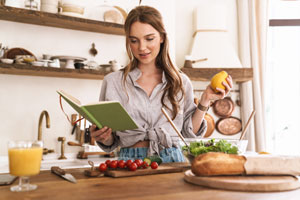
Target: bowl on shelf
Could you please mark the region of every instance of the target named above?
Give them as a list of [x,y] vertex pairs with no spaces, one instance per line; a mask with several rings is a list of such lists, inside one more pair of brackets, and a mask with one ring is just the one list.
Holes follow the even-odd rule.
[[78,62],[74,63],[75,70],[76,69],[84,69],[85,64],[81,62]]
[[69,3],[63,3],[63,4],[60,9],[62,15],[66,15],[74,17],[83,17],[84,15],[84,13],[85,7],[81,5]]
[[47,67],[47,62],[41,61],[34,61],[30,63],[34,66],[40,67],[44,66]]
[[99,64],[100,70],[100,71],[105,72],[111,72],[112,68],[112,65],[110,64],[101,64],[100,66]]
[[14,59],[2,58],[1,57],[1,62],[7,64],[12,64],[14,61]]

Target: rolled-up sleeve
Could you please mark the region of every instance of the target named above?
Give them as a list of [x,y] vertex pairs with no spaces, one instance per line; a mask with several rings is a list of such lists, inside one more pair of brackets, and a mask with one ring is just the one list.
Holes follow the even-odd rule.
[[183,79],[185,79],[184,83],[185,93],[185,99],[183,103],[183,120],[182,135],[187,138],[203,137],[204,133],[205,134],[207,127],[207,123],[205,119],[204,118],[199,129],[197,133],[195,134],[193,131],[192,117],[197,108],[197,106],[194,102],[193,88],[192,85],[191,81],[185,76],[187,75],[182,75]]

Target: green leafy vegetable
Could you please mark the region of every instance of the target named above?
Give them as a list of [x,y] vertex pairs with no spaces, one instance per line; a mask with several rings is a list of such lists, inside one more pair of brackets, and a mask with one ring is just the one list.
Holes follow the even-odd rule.
[[197,156],[204,153],[211,152],[222,152],[230,154],[238,154],[238,149],[236,146],[232,146],[230,143],[225,140],[221,139],[220,141],[216,142],[212,139],[210,140],[205,142],[203,141],[195,142],[191,142],[189,147],[187,146],[183,146],[182,149],[183,152],[186,153],[190,152],[192,155]]

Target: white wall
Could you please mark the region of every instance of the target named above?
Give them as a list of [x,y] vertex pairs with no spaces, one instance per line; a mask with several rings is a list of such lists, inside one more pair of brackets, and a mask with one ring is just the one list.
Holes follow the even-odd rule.
[[[71,135],[71,127],[60,109],[58,96],[55,91],[58,89],[63,89],[76,97],[86,103],[96,101],[99,95],[101,83],[101,80],[91,80],[27,76],[10,75],[0,74],[0,134],[1,138],[0,143],[0,155],[7,155],[6,145],[9,140],[23,139],[30,140],[37,138],[39,114],[45,109],[50,113],[51,128],[45,129],[45,118],[43,121],[43,140],[47,148],[55,149],[56,153],[60,153],[60,148],[57,138],[61,136],[66,137],[67,141],[75,141],[75,137]],[[116,59],[124,65],[127,61],[124,36],[120,36],[64,29],[10,22],[0,20],[0,42],[11,47],[22,47],[29,50],[39,57],[43,54],[60,55],[68,55],[85,57],[91,59],[88,53],[91,43],[95,43],[98,50],[98,54],[95,59],[99,64],[107,63],[109,60]],[[144,0],[143,4],[151,5],[159,9],[162,13],[169,36],[170,40],[171,56],[175,62],[179,67],[183,65],[184,57],[189,51],[191,45],[193,9],[199,0],[191,0],[187,1],[179,0],[174,1],[172,0],[158,1],[152,0]],[[111,0],[110,2],[121,5],[128,11],[133,7],[137,5],[139,1],[117,1]],[[232,33],[231,38],[236,45],[236,19],[233,15],[230,20]],[[66,152],[78,152],[78,148],[74,147],[66,146]],[[235,0],[227,0],[233,11],[235,8]],[[70,114],[74,113],[71,108],[64,104],[65,111]],[[197,88],[201,88],[205,84],[201,84]],[[212,0],[204,0],[208,2],[212,2]],[[98,0],[101,4],[103,1]]]

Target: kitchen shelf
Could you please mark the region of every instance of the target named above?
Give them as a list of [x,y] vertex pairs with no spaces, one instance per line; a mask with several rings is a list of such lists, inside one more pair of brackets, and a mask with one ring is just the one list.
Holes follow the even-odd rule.
[[51,77],[72,78],[87,79],[91,79],[102,80],[106,74],[110,73],[108,72],[103,72],[98,70],[86,69],[66,69],[62,68],[42,67],[38,67],[30,65],[16,64],[8,64],[0,63],[0,74],[21,75],[38,76]]
[[[86,69],[66,69],[62,68],[42,67],[36,67],[31,65],[15,64],[8,64],[0,63],[0,74],[22,75],[37,76],[55,77],[68,78],[91,79],[102,80],[106,74],[110,72],[103,72],[98,70]],[[180,68],[191,80],[196,81],[210,81],[211,77],[215,74],[223,70],[227,71],[232,77],[233,81],[240,82],[244,82],[249,81],[253,79],[253,68]]]
[[23,23],[38,25],[69,29],[101,33],[119,35],[125,35],[124,29],[124,25],[120,24],[99,21],[82,18],[67,16],[63,15],[37,11],[24,9],[5,6],[0,6],[0,20],[4,20]]
[[233,81],[240,82],[244,82],[249,81],[253,79],[253,68],[181,68],[181,72],[182,70],[191,80],[196,81],[210,81],[213,76],[214,75],[219,72],[224,70],[225,71],[229,74],[230,74],[233,80]]

